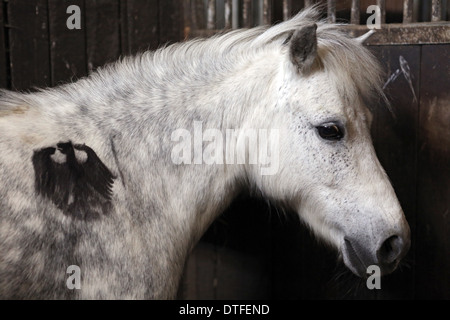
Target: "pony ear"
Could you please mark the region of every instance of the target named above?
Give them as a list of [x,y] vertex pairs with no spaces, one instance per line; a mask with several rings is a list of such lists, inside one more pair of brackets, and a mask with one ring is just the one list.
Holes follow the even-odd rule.
[[302,27],[294,32],[290,40],[290,48],[289,50],[290,54],[290,58],[292,62],[298,69],[300,73],[308,73],[311,69],[317,55],[317,38],[316,34],[317,26],[315,23],[312,23]]

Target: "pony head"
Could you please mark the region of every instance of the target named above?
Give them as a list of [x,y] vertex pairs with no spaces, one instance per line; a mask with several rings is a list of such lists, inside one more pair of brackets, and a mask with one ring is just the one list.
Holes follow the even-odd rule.
[[381,70],[376,60],[367,49],[363,47],[361,39],[352,39],[333,26],[315,20],[310,11],[269,29],[254,40],[263,42],[288,34],[280,46],[281,71],[275,81],[277,90],[276,106],[264,115],[271,120],[272,126],[280,129],[279,152],[279,171],[270,176],[253,175],[259,189],[268,197],[276,200],[295,210],[314,233],[339,250],[347,267],[358,276],[367,276],[367,268],[372,265],[379,265],[382,275],[394,271],[410,247],[410,230],[393,188],[376,155],[370,136],[371,116],[370,108],[385,99],[382,91]]

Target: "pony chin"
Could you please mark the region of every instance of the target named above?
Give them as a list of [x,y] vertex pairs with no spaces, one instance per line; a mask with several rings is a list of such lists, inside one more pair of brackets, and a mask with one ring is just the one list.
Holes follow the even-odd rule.
[[338,227],[323,220],[317,217],[321,215],[315,209],[306,213],[304,209],[299,210],[299,215],[302,222],[305,223],[314,234],[319,241],[337,250],[338,256],[338,260],[343,262],[348,269],[354,274],[360,277],[364,276],[363,270],[362,270],[360,265],[354,261],[354,257],[350,258],[348,254],[344,249],[345,243],[345,234]]
[[344,238],[344,234],[340,231],[338,227],[328,221],[323,219],[323,212],[318,212],[321,210],[316,207],[312,206],[304,207],[306,206],[301,206],[297,211],[299,215],[301,221],[316,235],[319,240],[333,248],[341,252],[342,242]]

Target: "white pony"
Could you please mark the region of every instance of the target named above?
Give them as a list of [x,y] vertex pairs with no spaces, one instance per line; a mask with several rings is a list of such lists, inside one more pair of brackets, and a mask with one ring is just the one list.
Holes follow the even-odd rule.
[[[371,117],[369,108],[383,97],[379,65],[360,40],[347,37],[336,26],[317,21],[317,9],[307,9],[290,20],[271,27],[234,31],[208,39],[189,41],[124,59],[75,83],[27,94],[4,91],[0,93],[0,268],[0,298],[174,298],[187,255],[214,219],[244,190],[256,190],[273,202],[296,211],[318,236],[336,248],[350,270],[363,278],[369,265],[378,265],[383,274],[392,273],[410,246],[409,228],[390,182],[376,156],[369,133]],[[268,161],[277,151],[277,168],[269,174],[260,174],[265,162],[174,161],[174,149],[182,139],[172,133],[181,129],[189,131],[200,122],[203,130],[211,129],[225,137],[227,130],[264,130],[276,132],[266,146],[274,146],[266,156]],[[202,139],[199,146],[204,151],[212,144],[229,159],[228,151],[218,149],[214,139]],[[79,284],[69,285],[69,277],[68,270],[79,270]],[[252,152],[249,144],[241,144],[250,158]],[[181,147],[177,152],[189,152]]]

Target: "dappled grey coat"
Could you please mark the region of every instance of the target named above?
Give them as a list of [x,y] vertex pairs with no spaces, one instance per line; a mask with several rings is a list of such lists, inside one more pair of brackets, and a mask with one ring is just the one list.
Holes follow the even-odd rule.
[[[280,205],[296,210],[313,231],[340,251],[347,266],[358,275],[364,274],[366,265],[381,264],[384,274],[394,270],[408,245],[408,229],[394,192],[375,155],[369,133],[370,114],[365,106],[382,94],[379,67],[374,59],[361,43],[344,35],[333,26],[317,21],[318,11],[309,9],[290,20],[272,27],[233,31],[207,40],[195,40],[123,59],[75,83],[31,93],[0,92],[0,298],[174,298],[188,253],[208,226],[240,192],[253,190]],[[222,130],[237,128],[263,128],[280,130],[280,162],[277,174],[264,176],[259,175],[261,164],[174,164],[172,132],[180,128],[191,129],[194,121],[202,121],[204,127]],[[74,269],[79,271],[79,286],[73,283]],[[389,246],[382,245],[389,238]]]

